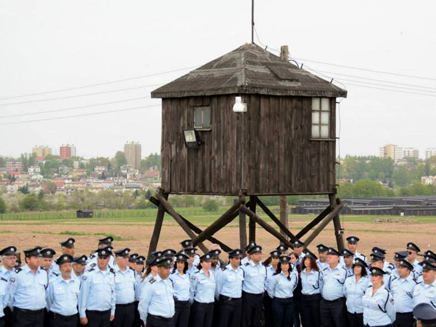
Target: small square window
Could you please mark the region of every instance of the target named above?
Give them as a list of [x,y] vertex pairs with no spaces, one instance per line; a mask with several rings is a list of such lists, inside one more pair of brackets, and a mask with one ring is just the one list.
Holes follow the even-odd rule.
[[211,126],[211,110],[209,106],[205,107],[195,107],[194,122],[194,127],[199,129],[204,128],[210,128]]

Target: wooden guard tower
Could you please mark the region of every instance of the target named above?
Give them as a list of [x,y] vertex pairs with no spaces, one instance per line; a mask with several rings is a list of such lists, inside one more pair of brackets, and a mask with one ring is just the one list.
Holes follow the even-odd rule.
[[[342,207],[340,200],[335,198],[336,190],[335,164],[336,130],[336,97],[346,97],[346,91],[253,44],[246,44],[151,92],[152,98],[162,98],[162,187],[151,201],[159,208],[148,253],[156,250],[165,212],[171,215],[202,250],[208,251],[202,242],[206,240],[219,244],[227,252],[231,248],[212,236],[238,216],[240,228],[240,247],[244,248],[247,243],[246,216],[249,217],[249,241],[256,241],[256,223],[292,249],[292,240],[301,239],[307,247],[329,222],[333,219],[338,248],[344,248],[338,212]],[[266,195],[315,195],[324,194],[329,196],[330,204],[322,213],[298,233],[291,232],[258,197]],[[237,196],[239,200],[218,219],[203,231],[176,212],[167,201],[170,194],[211,195]],[[261,208],[279,228],[280,232],[256,215],[257,206]],[[313,227],[317,227],[308,237],[302,239]]]

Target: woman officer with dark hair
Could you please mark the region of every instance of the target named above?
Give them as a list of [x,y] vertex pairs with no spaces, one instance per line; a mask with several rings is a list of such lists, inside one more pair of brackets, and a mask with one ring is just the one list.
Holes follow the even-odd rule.
[[178,253],[175,258],[176,260],[171,274],[169,278],[172,282],[174,290],[175,304],[174,327],[187,327],[189,322],[190,310],[190,281],[188,273],[187,275],[188,266],[188,262],[189,257],[183,253]]

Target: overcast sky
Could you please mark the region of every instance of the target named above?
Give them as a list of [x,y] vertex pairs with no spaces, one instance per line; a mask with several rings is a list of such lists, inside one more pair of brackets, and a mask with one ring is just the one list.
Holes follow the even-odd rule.
[[[59,146],[67,143],[76,145],[78,156],[113,156],[128,141],[141,142],[143,156],[160,151],[160,101],[149,99],[150,91],[250,41],[251,0],[204,0],[114,1],[102,0],[84,1],[46,0],[10,1],[0,0],[0,155],[15,156],[30,151],[34,145],[46,145],[58,150]],[[348,97],[340,104],[340,155],[377,155],[379,147],[389,142],[406,147],[418,147],[423,157],[426,147],[436,147],[436,74],[435,1],[429,1],[325,1],[256,0],[256,43],[274,50],[289,44],[291,55],[307,67],[342,80],[348,91]],[[316,63],[312,61],[413,76],[422,78],[403,77]],[[17,98],[11,97],[85,86],[103,83],[103,85]],[[30,114],[81,106],[88,107],[34,115]],[[133,108],[143,108],[96,115],[83,116],[88,114]],[[90,105],[116,101],[121,102],[91,107]],[[48,119],[75,115],[79,117],[52,120]],[[47,120],[15,124],[10,123],[42,119]],[[375,89],[392,88],[398,92]],[[106,83],[124,79],[128,81],[113,83]],[[63,99],[34,102],[54,98]],[[16,102],[31,102],[12,105]],[[148,75],[154,76],[130,79]]]

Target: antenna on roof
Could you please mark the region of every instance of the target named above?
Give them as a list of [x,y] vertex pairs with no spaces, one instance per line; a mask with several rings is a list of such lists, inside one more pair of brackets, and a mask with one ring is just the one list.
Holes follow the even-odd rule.
[[254,0],[252,0],[252,19],[251,26],[252,24],[251,33],[251,43],[254,44],[254,25],[255,27],[254,18]]

